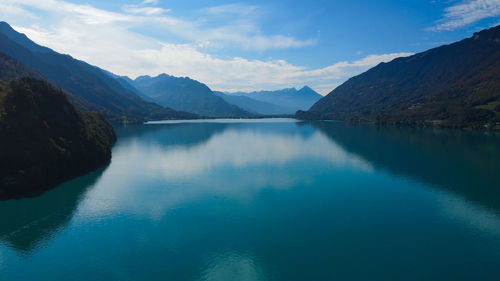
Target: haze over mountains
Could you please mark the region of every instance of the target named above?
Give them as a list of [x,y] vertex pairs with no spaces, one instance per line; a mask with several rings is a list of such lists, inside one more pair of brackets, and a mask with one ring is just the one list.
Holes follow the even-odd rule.
[[215,93],[206,85],[198,81],[185,77],[176,77],[164,74],[153,77],[145,75],[133,80],[125,76],[120,76],[73,58],[68,55],[62,55],[46,47],[36,44],[23,34],[17,32],[5,22],[0,22],[0,52],[18,61],[37,73],[38,78],[48,81],[64,89],[70,101],[81,109],[101,112],[112,122],[117,123],[126,121],[139,122],[150,120],[169,119],[186,119],[204,116],[209,117],[250,117],[258,115],[287,114],[293,114],[300,109],[306,109],[321,97],[307,86],[300,90],[292,89],[287,89],[276,91],[245,93],[235,93],[228,96],[221,93]]
[[236,105],[241,108],[247,111],[257,114],[269,115],[276,114],[293,114],[293,109],[270,103],[264,102],[250,98],[245,96],[241,96],[229,94],[217,91],[213,92],[215,94],[223,99],[228,103]]
[[298,110],[307,109],[322,97],[312,89],[306,86],[299,90],[293,88],[273,91],[225,93],[211,90],[208,86],[200,82],[187,77],[176,77],[165,74],[161,74],[155,77],[151,77],[147,75],[138,77],[134,81],[127,77],[118,77],[125,81],[148,99],[162,105],[175,109],[207,116],[226,117],[247,117],[259,115],[271,115],[294,114]]
[[[150,120],[228,117],[245,118],[267,115],[293,115],[305,119],[335,119],[392,124],[407,124],[500,130],[500,26],[476,33],[470,38],[411,56],[399,58],[387,63],[382,63],[362,74],[352,78],[323,97],[307,86],[298,90],[294,88],[272,91],[224,93],[212,91],[207,85],[187,77],[178,77],[162,74],[155,77],[141,76],[133,80],[125,76],[120,76],[39,45],[14,30],[6,22],[0,22],[0,131],[3,136],[0,154],[10,164],[1,168],[0,183],[10,188],[0,190],[0,196],[15,196],[34,191],[29,186],[46,187],[57,181],[74,176],[109,162],[111,146],[115,139],[114,131],[109,123],[142,122]],[[26,186],[26,190],[19,190],[20,185]]]
[[213,93],[209,87],[202,83],[187,77],[176,77],[165,74],[161,74],[155,77],[146,76],[141,76],[133,80],[128,80],[133,86],[149,98],[159,104],[168,107],[184,111],[212,117],[250,117],[252,114],[234,105],[227,102],[223,99]]
[[217,94],[224,98],[226,100],[237,105],[246,110],[261,114],[295,114],[296,111],[309,109],[313,104],[322,98],[322,96],[307,86],[305,86],[299,90],[291,88],[273,91],[236,92],[232,93],[226,93],[218,92]]
[[45,80],[64,90],[70,101],[80,109],[102,112],[112,123],[127,121],[140,122],[149,120],[209,117],[255,117],[261,115],[291,115],[298,111],[297,117],[308,119],[338,119],[387,123],[438,125],[460,127],[498,127],[500,110],[500,84],[499,80],[500,66],[500,26],[477,33],[471,38],[387,63],[382,63],[366,72],[350,79],[324,98],[307,86],[300,89],[290,88],[276,91],[242,92],[231,93],[213,92],[207,85],[187,77],[176,77],[164,74],[153,77],[145,75],[133,80],[125,76],[119,76],[34,43],[23,34],[17,32],[4,22],[0,22],[0,52],[6,61],[13,59],[16,65],[25,66],[26,76]]
[[311,119],[336,119],[368,121],[383,123],[421,124],[460,127],[471,127],[500,128],[500,25],[474,34],[472,37],[452,44],[439,47],[408,57],[398,58],[388,63],[382,63],[362,74],[350,79],[315,104],[306,112],[298,112],[297,117]]
[[134,121],[142,121],[153,119],[192,118],[196,115],[177,111],[146,101],[133,92],[123,86],[100,69],[96,67],[75,59],[68,55],[62,55],[48,48],[38,45],[29,39],[23,34],[17,32],[4,22],[0,22],[0,51],[30,68],[40,73],[48,80],[69,93],[68,97],[72,103],[85,110],[93,110],[103,113],[111,122]]

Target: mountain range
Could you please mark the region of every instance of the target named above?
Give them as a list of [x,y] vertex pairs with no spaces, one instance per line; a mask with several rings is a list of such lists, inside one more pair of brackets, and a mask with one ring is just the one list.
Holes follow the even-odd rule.
[[308,87],[297,90],[292,88],[278,91],[264,91],[260,92],[227,94],[218,92],[214,93],[207,85],[187,77],[176,77],[165,74],[161,74],[155,77],[141,76],[133,80],[126,76],[120,76],[87,63],[56,52],[46,47],[38,45],[23,34],[16,31],[6,22],[0,22],[0,53],[14,59],[36,73],[36,77],[64,90],[69,100],[80,109],[101,112],[113,123],[130,122],[141,122],[149,120],[170,119],[189,119],[203,117],[254,117],[258,115],[292,114],[301,109],[306,109],[321,97],[321,96]]
[[395,124],[412,124],[480,128],[500,128],[500,25],[474,34],[472,37],[452,44],[439,47],[407,57],[398,58],[388,63],[382,63],[362,74],[348,80],[312,106],[309,110],[297,112],[297,117],[307,119],[336,119]]
[[201,82],[185,77],[176,77],[165,74],[161,74],[153,78],[147,75],[138,77],[134,80],[122,78],[125,82],[127,82],[151,100],[161,105],[183,111],[194,113],[205,116],[214,117],[249,117],[253,115],[249,112],[242,109],[235,105],[229,103],[220,97],[214,94],[210,88]]
[[322,98],[322,96],[307,86],[305,86],[299,90],[291,88],[273,91],[236,92],[230,93],[217,92],[217,94],[227,101],[253,113],[270,115],[271,114],[295,114],[296,111],[309,109],[313,104]]
[[63,89],[68,95],[69,100],[78,107],[84,110],[91,110],[101,112],[111,121],[115,123],[126,121],[139,122],[154,119],[190,118],[196,118],[194,114],[176,111],[145,100],[119,82],[111,77],[101,69],[66,55],[60,54],[48,48],[36,44],[23,34],[16,32],[11,26],[4,22],[0,22],[0,52],[16,60],[37,72],[47,81]]
[[250,98],[246,96],[241,96],[229,94],[218,91],[214,91],[214,95],[215,94],[223,99],[227,102],[235,105],[247,111],[255,114],[270,115],[292,114],[293,109],[280,106],[275,104],[264,102]]
[[490,129],[500,129],[500,26],[478,32],[469,38],[407,57],[398,58],[388,63],[383,63],[347,81],[323,97],[307,86],[298,90],[294,88],[272,91],[224,93],[212,91],[207,85],[187,77],[178,77],[162,74],[155,77],[141,76],[133,80],[125,76],[120,76],[36,44],[23,34],[17,32],[4,22],[0,22],[0,136],[0,198],[23,196],[41,191],[56,183],[104,165],[110,160],[112,144],[117,140],[111,123],[134,122],[162,119],[188,119],[204,117],[250,117],[293,114],[302,119],[334,119],[391,124],[409,124]]
[[66,55],[60,54],[46,47],[36,44],[23,34],[17,32],[4,22],[0,22],[0,56],[4,65],[24,72],[17,78],[18,72],[4,73],[6,80],[24,77],[30,77],[43,80],[64,91],[69,101],[81,110],[101,112],[112,123],[129,122],[139,122],[162,119],[186,119],[203,117],[255,117],[261,115],[280,115],[296,113],[297,118],[310,119],[336,119],[394,124],[414,124],[482,128],[498,128],[500,123],[500,47],[500,27],[495,27],[476,33],[470,38],[411,56],[396,59],[388,63],[382,63],[362,74],[350,79],[323,97],[307,86],[299,90],[292,88],[274,91],[222,93],[212,91],[207,85],[187,77],[178,77],[162,74],[155,77],[141,76],[133,80],[125,76],[119,76]]

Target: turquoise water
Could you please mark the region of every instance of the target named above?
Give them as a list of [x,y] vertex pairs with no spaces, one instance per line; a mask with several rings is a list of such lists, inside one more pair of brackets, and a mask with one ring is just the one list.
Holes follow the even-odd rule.
[[338,122],[303,123],[288,119],[260,120],[217,120],[198,122],[167,122],[117,128],[119,139],[113,150],[113,159],[109,166],[61,185],[37,198],[0,202],[0,280],[454,280],[500,280],[500,138],[499,134],[452,130],[351,126]]

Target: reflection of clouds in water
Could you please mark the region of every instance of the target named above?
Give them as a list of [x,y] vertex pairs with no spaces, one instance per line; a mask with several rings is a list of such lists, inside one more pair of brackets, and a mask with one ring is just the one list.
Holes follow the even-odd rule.
[[160,147],[156,147],[148,151],[149,156],[146,164],[149,169],[161,167],[166,178],[189,176],[218,166],[229,165],[236,168],[244,168],[252,165],[265,164],[282,165],[293,160],[304,157],[312,157],[326,161],[338,166],[348,166],[361,170],[368,171],[372,168],[368,163],[357,157],[347,153],[342,148],[318,133],[306,139],[298,135],[290,136],[267,134],[262,134],[252,131],[240,131],[229,130],[212,138],[206,143],[202,145],[188,148],[181,148],[173,150],[165,150]]
[[[113,162],[97,186],[93,189],[80,209],[80,213],[84,210],[85,216],[93,218],[115,214],[117,209],[133,209],[135,213],[145,213],[156,219],[160,219],[165,212],[182,204],[206,196],[217,196],[245,202],[250,200],[261,190],[265,188],[286,189],[298,184],[313,184],[315,175],[300,173],[291,173],[284,165],[292,161],[304,161],[305,165],[310,161],[325,161],[336,167],[345,167],[359,171],[371,171],[371,165],[356,156],[349,154],[322,134],[318,132],[306,138],[299,135],[285,135],[277,133],[248,130],[229,130],[213,136],[202,144],[191,146],[163,146],[159,144],[145,145],[138,141],[134,141],[113,151]],[[138,201],[139,197],[144,199]]]
[[229,253],[224,255],[215,257],[211,259],[206,269],[202,273],[200,281],[220,281],[231,280],[248,281],[267,280],[263,271],[253,258],[247,256]]
[[479,205],[471,203],[462,198],[452,194],[447,193],[438,197],[445,215],[452,219],[458,220],[469,225],[474,228],[479,230],[496,236],[500,235],[500,217],[495,213]]

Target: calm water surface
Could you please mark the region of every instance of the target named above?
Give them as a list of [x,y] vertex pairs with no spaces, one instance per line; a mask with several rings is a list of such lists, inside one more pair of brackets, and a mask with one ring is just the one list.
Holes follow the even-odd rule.
[[287,119],[269,120],[216,120],[200,122],[169,122],[117,128],[119,139],[113,150],[113,159],[108,167],[66,183],[38,198],[0,202],[0,280],[441,280],[500,280],[500,138],[499,134],[448,130],[404,128],[378,128],[371,126],[351,126],[337,122],[302,123]]

